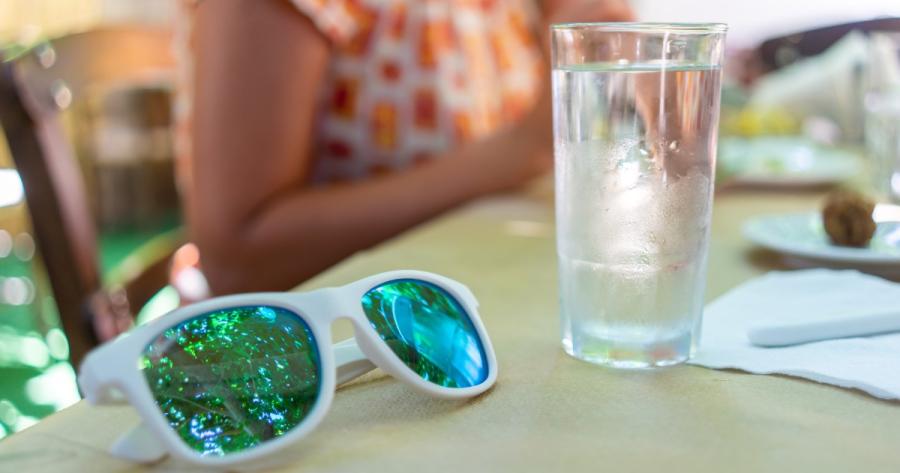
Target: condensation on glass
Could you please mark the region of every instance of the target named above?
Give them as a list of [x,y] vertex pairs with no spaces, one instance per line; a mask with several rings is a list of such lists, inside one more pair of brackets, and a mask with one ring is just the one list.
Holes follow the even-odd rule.
[[559,24],[552,27],[552,48],[557,227],[562,341],[565,352],[583,360],[620,367],[666,366],[686,360],[697,346],[702,311],[713,185],[725,25],[713,24],[602,23],[598,24]]

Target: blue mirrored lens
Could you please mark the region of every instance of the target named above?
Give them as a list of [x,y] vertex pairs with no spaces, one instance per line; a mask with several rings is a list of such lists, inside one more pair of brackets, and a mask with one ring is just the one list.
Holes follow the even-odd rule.
[[188,320],[165,331],[145,348],[140,367],[158,406],[169,424],[190,448],[204,455],[218,456],[242,451],[284,434],[299,425],[314,408],[321,388],[321,371],[318,347],[310,327],[297,314],[277,307],[255,306],[217,310]]
[[481,384],[487,379],[488,373],[487,357],[481,340],[468,314],[460,303],[445,290],[429,282],[411,279],[387,282],[368,291],[362,299],[362,305],[367,318],[374,329],[390,348],[403,362],[424,379],[442,386],[462,388]]

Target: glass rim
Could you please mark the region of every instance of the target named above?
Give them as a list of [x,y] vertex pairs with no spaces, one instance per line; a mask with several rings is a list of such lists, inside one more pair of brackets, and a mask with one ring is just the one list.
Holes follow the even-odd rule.
[[552,24],[550,28],[553,31],[562,30],[591,29],[606,32],[620,32],[653,33],[673,32],[690,34],[695,33],[725,33],[728,29],[728,24],[716,22],[700,23],[676,22],[672,23],[662,22],[566,22]]

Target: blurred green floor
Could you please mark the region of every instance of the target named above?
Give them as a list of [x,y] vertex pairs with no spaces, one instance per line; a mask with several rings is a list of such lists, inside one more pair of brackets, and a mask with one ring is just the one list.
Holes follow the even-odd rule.
[[[42,418],[78,400],[74,371],[67,361],[68,347],[63,333],[59,328],[58,317],[49,286],[38,258],[34,258],[33,242],[25,232],[13,235],[0,227],[0,438],[27,427]],[[171,215],[152,228],[137,230],[126,230],[103,233],[100,238],[101,269],[106,274],[140,246],[154,237],[177,228],[181,222],[177,215]]]

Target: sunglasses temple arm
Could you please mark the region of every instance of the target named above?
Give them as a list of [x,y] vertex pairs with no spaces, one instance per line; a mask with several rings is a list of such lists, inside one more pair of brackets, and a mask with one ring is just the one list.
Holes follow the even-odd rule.
[[336,383],[338,386],[344,383],[348,382],[373,370],[375,366],[360,349],[354,338],[350,338],[337,343],[333,347],[337,369]]
[[[124,404],[127,400],[119,388],[113,385],[112,381],[105,375],[109,370],[103,370],[104,366],[108,364],[102,347],[87,356],[80,368],[78,378],[78,384],[84,398],[92,405]],[[161,441],[142,422],[122,435],[109,449],[110,454],[116,457],[138,463],[151,463],[161,460],[168,454]]]
[[109,449],[109,453],[115,457],[137,463],[146,464],[154,463],[163,459],[167,456],[167,452],[166,448],[158,437],[142,422],[121,436]]
[[127,400],[119,388],[113,385],[105,375],[108,370],[103,370],[103,362],[97,354],[92,353],[85,359],[80,368],[77,379],[78,385],[82,395],[91,405],[104,405],[125,404]]

